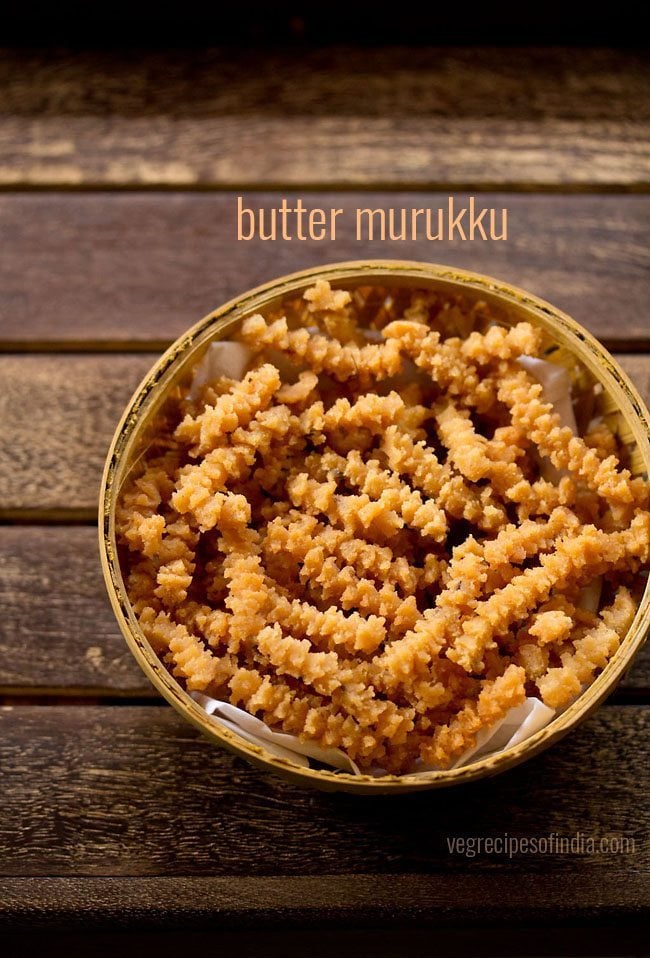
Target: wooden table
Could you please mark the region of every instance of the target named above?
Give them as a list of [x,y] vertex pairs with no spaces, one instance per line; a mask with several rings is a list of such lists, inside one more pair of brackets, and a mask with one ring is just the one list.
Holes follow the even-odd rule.
[[[648,904],[648,756],[650,653],[643,653],[610,702],[577,731],[546,754],[500,777],[453,791],[371,800],[302,790],[262,774],[204,741],[155,695],[125,647],[107,602],[97,556],[95,520],[99,478],[110,437],[129,395],[161,349],[209,309],[259,282],[311,264],[371,255],[453,263],[510,280],[561,306],[608,344],[650,400],[648,64],[637,54],[592,50],[338,49],[302,52],[47,56],[7,50],[0,60],[0,609],[0,927],[10,937],[25,931],[67,944],[92,931],[97,955],[125,930],[176,954],[179,944],[284,953],[402,954],[461,953],[626,953],[639,945]],[[510,211],[508,242],[360,244],[349,231],[336,244],[236,242],[235,196],[259,205],[299,196],[312,206],[437,206],[451,194]],[[453,855],[447,845],[454,836],[495,836],[632,837],[636,850],[621,854]]]

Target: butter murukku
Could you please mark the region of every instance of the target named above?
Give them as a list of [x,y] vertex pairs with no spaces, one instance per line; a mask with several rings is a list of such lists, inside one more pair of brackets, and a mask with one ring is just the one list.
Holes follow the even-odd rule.
[[451,766],[526,697],[537,696],[551,708],[561,709],[585,688],[615,654],[635,615],[642,574],[650,558],[649,485],[626,469],[625,450],[599,411],[597,393],[589,399],[584,438],[565,426],[539,384],[517,360],[543,352],[543,333],[529,324],[501,326],[484,302],[468,303],[426,291],[362,286],[348,292],[321,280],[301,295],[243,321],[238,337],[252,355],[242,380],[219,377],[192,390],[180,390],[154,441],[120,492],[116,518],[127,592],[143,633],[170,672],[185,688],[228,701],[262,719],[269,727],[328,748],[342,748],[361,768],[398,773]]
[[397,426],[390,426],[385,430],[380,447],[386,457],[388,466],[398,474],[407,476],[416,489],[420,489],[453,518],[465,520],[485,531],[493,531],[501,527],[507,519],[505,507],[496,499],[491,489],[474,487],[459,473],[455,473],[449,465],[440,463],[434,450],[423,441],[417,442]]
[[623,562],[632,569],[636,558],[646,565],[649,557],[648,543],[650,538],[650,513],[641,513],[633,520],[629,529],[620,532],[606,533],[589,525],[576,535],[563,537],[556,542],[555,551],[541,556],[539,565],[525,570],[502,589],[498,590],[478,605],[471,616],[463,623],[462,632],[449,652],[449,657],[470,672],[480,668],[482,651],[494,641],[494,636],[505,632],[514,623],[523,617],[533,608],[548,598],[554,588],[562,590],[570,581],[586,582]]
[[303,362],[316,374],[326,371],[342,383],[354,376],[363,376],[380,381],[401,372],[402,362],[399,344],[391,340],[381,344],[360,346],[353,344],[346,344],[319,334],[313,334],[305,329],[289,330],[284,318],[268,324],[261,315],[256,315],[244,321],[241,331],[242,340],[253,349],[271,348],[284,352],[291,358]]
[[421,756],[426,762],[435,766],[445,766],[449,764],[475,743],[478,732],[483,728],[489,727],[504,717],[510,709],[522,703],[526,697],[525,684],[525,671],[520,667],[511,664],[502,677],[485,681],[477,698],[467,701],[450,722],[435,729],[429,742],[421,749]]
[[599,621],[593,628],[578,628],[567,648],[560,653],[561,666],[550,668],[536,679],[543,702],[551,707],[558,708],[568,703],[584,686],[592,681],[596,671],[603,668],[619,646],[636,613],[636,605],[629,591],[622,586],[613,603],[602,611]]
[[648,484],[640,479],[632,479],[629,470],[621,468],[616,456],[610,455],[603,460],[595,449],[589,447],[582,438],[573,434],[570,428],[561,426],[560,418],[550,403],[542,401],[542,388],[524,369],[503,377],[499,390],[499,399],[509,407],[513,423],[521,432],[527,434],[537,446],[541,455],[548,456],[555,467],[573,472],[607,502],[630,504],[646,508],[648,503]]
[[266,364],[246,374],[242,382],[235,382],[227,393],[219,396],[213,405],[207,405],[198,416],[187,415],[177,427],[174,437],[180,442],[190,445],[190,455],[202,455],[209,451],[222,440],[224,436],[250,421],[255,413],[267,407],[276,391],[280,388],[281,383],[279,371],[272,364]]

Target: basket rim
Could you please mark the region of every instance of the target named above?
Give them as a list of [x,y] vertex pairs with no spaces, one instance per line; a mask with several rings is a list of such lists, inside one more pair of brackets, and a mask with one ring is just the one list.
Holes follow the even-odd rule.
[[182,334],[155,362],[130,397],[111,441],[102,476],[99,499],[99,549],[103,575],[111,604],[123,635],[135,659],[156,689],[181,715],[213,741],[262,768],[272,770],[297,783],[323,789],[375,794],[417,791],[463,783],[500,773],[548,747],[590,715],[614,688],[645,641],[650,621],[650,580],[646,586],[634,619],[620,647],[598,677],[561,713],[525,741],[460,768],[405,775],[372,776],[300,766],[251,743],[214,721],[166,670],[144,636],[132,612],[120,568],[114,532],[114,513],[116,502],[116,478],[125,450],[138,434],[141,410],[154,395],[162,378],[186,359],[189,351],[217,338],[220,329],[280,296],[300,290],[320,277],[334,282],[384,280],[440,281],[487,293],[513,307],[523,309],[566,339],[582,363],[615,394],[620,411],[631,429],[645,465],[646,473],[650,473],[650,412],[624,370],[594,336],[564,312],[529,292],[490,276],[440,264],[404,260],[374,259],[336,262],[290,273],[255,287],[217,307]]

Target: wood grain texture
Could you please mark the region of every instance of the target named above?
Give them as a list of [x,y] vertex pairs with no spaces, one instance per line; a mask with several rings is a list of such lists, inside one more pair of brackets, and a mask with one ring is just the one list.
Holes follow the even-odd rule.
[[[546,753],[498,777],[455,790],[367,800],[354,796],[303,790],[260,772],[205,741],[168,707],[30,707],[0,708],[0,764],[3,781],[3,802],[0,817],[0,877],[59,876],[285,876],[418,873],[422,875],[483,874],[487,886],[506,873],[538,873],[541,888],[550,886],[561,872],[577,872],[592,888],[588,898],[617,896],[609,871],[626,871],[628,901],[647,900],[648,761],[644,745],[650,725],[650,709],[635,706],[607,707]],[[500,855],[481,853],[472,858],[450,853],[447,839],[457,836],[493,836],[505,833],[521,837],[584,836],[634,840],[625,853]],[[356,906],[373,897],[372,885],[359,888]],[[312,891],[305,887],[305,901],[321,887],[317,882]],[[445,896],[443,911],[454,906]]]
[[486,117],[643,120],[650,119],[650,68],[643,52],[630,50],[540,48],[428,47],[329,46],[318,48],[224,48],[185,50],[0,50],[0,104],[3,114],[21,116],[157,116],[190,117],[264,114],[285,116],[326,115]]
[[397,188],[536,189],[549,188],[643,190],[649,185],[650,139],[646,123],[613,121],[468,119],[414,118],[229,116],[188,119],[163,115],[151,117],[6,117],[0,129],[0,188],[125,187],[171,188],[184,187],[238,188],[317,187]]
[[[0,348],[11,349],[51,344],[80,348],[122,345],[131,348],[158,347],[174,339],[209,310],[250,288],[281,274],[335,260],[390,257],[447,263],[507,279],[564,309],[595,334],[616,344],[650,344],[647,304],[650,287],[650,255],[646,238],[650,223],[650,196],[485,194],[477,197],[477,206],[509,211],[509,239],[505,242],[475,240],[380,242],[356,241],[355,209],[447,208],[449,194],[431,193],[311,193],[301,196],[307,208],[343,208],[336,242],[237,241],[237,193],[0,194],[0,235],[3,239],[3,255],[0,265]],[[296,193],[244,193],[246,206],[268,211],[286,198],[295,202]],[[468,202],[466,194],[454,194],[457,212]]]
[[101,474],[109,443],[126,403],[140,380],[151,365],[154,357],[148,355],[118,356],[85,355],[31,356],[0,356],[0,381],[3,385],[0,397],[0,515],[9,516],[20,510],[47,516],[54,510],[68,511],[71,516],[91,516],[95,514]]
[[450,50],[404,48],[277,53],[209,51],[194,55],[127,56],[110,59],[97,55],[64,56],[8,52],[2,69],[0,107],[5,118],[0,133],[0,184],[6,186],[122,186],[335,185],[426,185],[609,186],[636,188],[648,182],[648,68],[641,56],[629,53],[567,50],[546,51]]
[[[0,695],[131,696],[152,696],[156,694],[126,646],[107,598],[99,562],[95,527],[35,526],[0,526],[0,606],[3,612],[0,622]],[[617,700],[628,699],[636,700],[650,691],[650,645],[645,646],[617,690]]]
[[[297,925],[310,926],[326,919],[325,941],[331,945],[336,931],[357,929],[356,950],[343,953],[403,956],[392,937],[390,952],[384,950],[386,930],[400,925],[402,950],[410,932],[434,926],[444,929],[462,922],[467,932],[480,921],[482,928],[516,928],[524,922],[550,920],[558,924],[576,920],[633,923],[643,919],[645,897],[639,880],[633,874],[613,869],[604,885],[599,885],[590,874],[559,873],[543,887],[538,873],[490,876],[483,874],[368,874],[284,877],[242,877],[70,878],[0,879],[0,928],[33,931],[64,926],[118,932],[136,928],[143,929],[240,931],[281,929],[283,933]],[[278,941],[272,938],[272,955],[301,954],[333,955],[323,947],[320,932],[316,940],[302,939],[303,950],[291,950],[290,943],[300,940],[292,935],[277,952]],[[486,936],[492,947],[463,954],[510,954],[501,950],[494,951],[494,937]],[[518,955],[527,954],[524,934],[520,934]],[[617,955],[622,954],[623,929],[619,924]],[[578,937],[569,933],[569,940],[576,945]],[[241,939],[231,938],[231,945],[242,944]],[[548,953],[542,944],[536,955]],[[467,937],[478,945],[480,936]],[[571,954],[585,954],[578,946]],[[377,950],[366,950],[371,942]]]
[[[109,444],[120,417],[135,387],[152,364],[154,357],[148,354],[140,355],[20,355],[0,355],[0,381],[4,385],[0,395],[0,518],[82,517],[91,518],[95,515],[100,478]],[[618,357],[647,400],[650,394],[650,356],[626,354]]]
[[[0,627],[0,694],[19,691],[44,694],[120,695],[155,696],[154,690],[136,663],[119,630],[106,593],[99,561],[96,528],[89,527],[0,526],[0,606],[3,611]],[[648,683],[650,688],[650,661]]]

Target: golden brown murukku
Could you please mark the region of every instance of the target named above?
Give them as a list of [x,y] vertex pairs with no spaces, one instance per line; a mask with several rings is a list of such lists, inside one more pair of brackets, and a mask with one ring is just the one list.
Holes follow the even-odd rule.
[[121,492],[116,517],[129,598],[144,635],[170,671],[188,689],[221,698],[261,718],[269,727],[345,752],[362,768],[402,773],[425,767],[449,767],[526,697],[537,696],[552,708],[563,708],[606,666],[631,624],[650,551],[648,484],[625,469],[624,449],[591,400],[594,417],[583,439],[564,425],[538,382],[516,362],[521,355],[539,356],[543,335],[529,324],[499,326],[485,303],[468,304],[426,291],[364,287],[347,292],[320,280],[302,296],[242,322],[240,339],[251,351],[250,369],[240,381],[221,377],[194,392],[181,393],[153,445]]
[[543,401],[541,385],[533,380],[524,369],[503,377],[499,387],[499,399],[509,407],[513,424],[537,446],[542,456],[548,456],[556,468],[568,470],[573,473],[607,502],[630,504],[646,508],[648,503],[648,486],[642,479],[632,479],[629,471],[621,468],[616,456],[610,455],[604,459],[580,437],[573,434],[570,428],[561,426],[559,415],[555,412],[551,404]]
[[537,678],[537,685],[543,701],[552,708],[559,708],[565,705],[580,692],[581,688],[591,682],[596,671],[603,668],[618,648],[636,613],[636,604],[626,587],[621,587],[612,604],[603,610],[596,626],[576,629],[572,640],[560,654],[561,666],[550,668]]
[[175,437],[178,441],[190,446],[190,456],[202,455],[214,448],[222,440],[224,436],[250,421],[255,413],[268,406],[275,392],[280,388],[281,383],[279,371],[272,364],[266,364],[249,372],[242,381],[233,383],[231,389],[218,397],[213,405],[207,405],[198,416],[187,415],[177,427]]
[[291,358],[305,363],[311,371],[317,374],[324,372],[331,374],[339,381],[344,382],[354,376],[362,376],[380,381],[401,372],[402,362],[399,343],[391,340],[384,343],[359,346],[355,344],[346,344],[319,334],[312,334],[306,329],[289,330],[285,318],[268,324],[260,314],[243,321],[241,332],[242,340],[253,349],[272,348],[285,353]]

